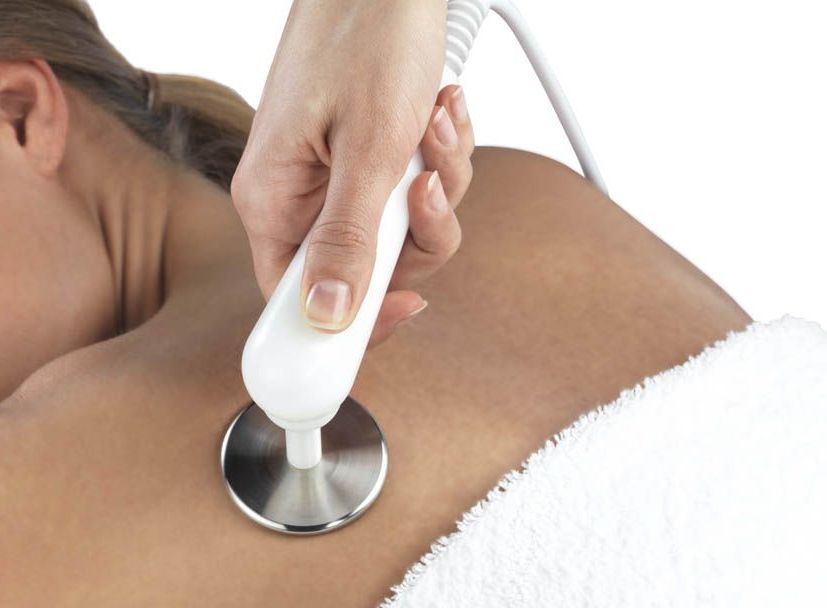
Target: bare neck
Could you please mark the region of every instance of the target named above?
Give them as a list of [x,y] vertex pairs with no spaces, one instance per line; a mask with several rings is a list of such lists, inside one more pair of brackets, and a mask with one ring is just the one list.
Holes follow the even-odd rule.
[[103,239],[111,269],[115,302],[117,331],[126,331],[144,322],[160,308],[166,294],[165,241],[170,214],[182,202],[210,198],[230,199],[227,195],[203,177],[182,167],[145,142],[116,118],[75,93],[71,101],[72,121],[64,162],[61,168],[61,178],[67,188],[85,209]]

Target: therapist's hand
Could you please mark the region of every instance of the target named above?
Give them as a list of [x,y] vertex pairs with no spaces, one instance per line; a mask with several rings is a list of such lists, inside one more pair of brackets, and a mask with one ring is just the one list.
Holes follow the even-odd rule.
[[350,0],[346,2],[296,0],[273,63],[249,141],[232,185],[233,199],[250,238],[257,280],[265,297],[269,297],[298,246],[313,225],[301,290],[308,322],[325,331],[340,331],[350,324],[366,292],[373,266],[378,225],[386,199],[401,177],[418,144],[422,144],[426,171],[415,179],[409,191],[410,232],[372,337],[374,343],[386,338],[398,324],[424,309],[425,301],[410,288],[445,263],[460,245],[460,230],[454,211],[470,183],[473,136],[461,88],[453,86],[438,91],[444,58],[446,0]]

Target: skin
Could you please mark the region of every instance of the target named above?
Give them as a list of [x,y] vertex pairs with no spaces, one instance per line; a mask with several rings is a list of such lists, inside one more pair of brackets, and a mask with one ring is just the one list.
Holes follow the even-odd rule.
[[[151,155],[114,120],[76,92],[62,88],[46,62],[0,61],[0,132],[2,139],[0,176],[6,186],[0,217],[4,226],[15,226],[21,214],[29,217],[25,229],[10,231],[0,243],[0,269],[15,282],[0,295],[6,313],[0,324],[6,348],[0,352],[0,397],[6,397],[27,375],[52,358],[135,327],[158,311],[169,285],[163,283],[165,268],[161,253],[164,246],[163,235],[171,206],[191,188],[180,179],[180,168],[167,166],[159,155]],[[473,131],[460,87],[448,86],[438,93],[421,145],[427,170],[413,180],[409,193],[410,232],[370,341],[376,345],[391,335],[395,327],[424,310],[428,302],[407,287],[421,282],[445,263],[459,247],[461,231],[454,211],[470,183]],[[295,247],[282,251],[277,279],[295,253]],[[26,132],[26,146],[20,145],[18,133]],[[43,243],[32,234],[49,234]]]
[[[551,160],[522,152],[482,148],[473,155],[475,177],[457,213],[466,238],[457,256],[420,289],[431,306],[367,356],[353,393],[382,423],[391,449],[391,470],[383,494],[362,520],[333,534],[299,540],[269,532],[248,521],[229,500],[219,472],[218,451],[224,429],[247,400],[238,370],[241,347],[263,305],[245,233],[226,194],[204,179],[171,164],[94,105],[68,92],[65,98],[42,65],[0,71],[0,85],[28,91],[30,102],[25,108],[26,146],[19,143],[8,102],[0,137],[0,180],[4,185],[0,225],[31,237],[15,240],[21,251],[0,240],[1,296],[15,320],[3,326],[2,357],[23,381],[6,380],[10,394],[0,405],[0,605],[51,606],[117,605],[374,606],[437,536],[451,532],[458,517],[545,440],[576,418],[647,376],[674,365],[751,320],[719,287],[572,171]],[[29,336],[46,322],[50,331],[29,344]],[[25,248],[37,235],[44,246]]]
[[[270,294],[284,269],[286,256],[302,241],[312,225],[302,288],[308,322],[327,331],[339,331],[350,324],[367,289],[374,258],[376,236],[383,205],[398,182],[429,125],[429,112],[439,89],[445,53],[446,4],[444,0],[390,0],[379,3],[369,0],[330,3],[296,0],[293,5],[266,83],[245,153],[233,182],[233,198],[249,237],[258,282],[265,296]],[[394,290],[411,289],[406,275],[423,273],[415,237],[407,243]],[[464,191],[472,169],[467,155],[458,159],[445,185],[450,197],[454,189]],[[385,314],[399,320],[420,305],[414,293],[399,293],[393,296],[397,310],[386,309]],[[313,291],[313,286],[335,285],[339,288]]]

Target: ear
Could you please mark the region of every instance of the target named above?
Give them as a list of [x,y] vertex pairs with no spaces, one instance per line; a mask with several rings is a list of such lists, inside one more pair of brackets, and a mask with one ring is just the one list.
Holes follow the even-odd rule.
[[42,60],[16,60],[12,61],[0,61],[0,146],[14,146],[38,173],[50,175],[55,173],[63,160],[68,130],[68,105],[63,89],[48,63]]

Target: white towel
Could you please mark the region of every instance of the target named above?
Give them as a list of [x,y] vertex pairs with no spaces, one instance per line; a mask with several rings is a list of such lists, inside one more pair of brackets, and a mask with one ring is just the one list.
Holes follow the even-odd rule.
[[395,596],[382,605],[388,608],[588,607],[703,606],[827,606],[827,334],[816,324],[788,318],[733,334],[683,365],[663,373],[620,395],[615,402],[583,417],[528,459],[523,470],[509,474],[487,497],[464,516],[454,535],[439,540],[393,591]]

